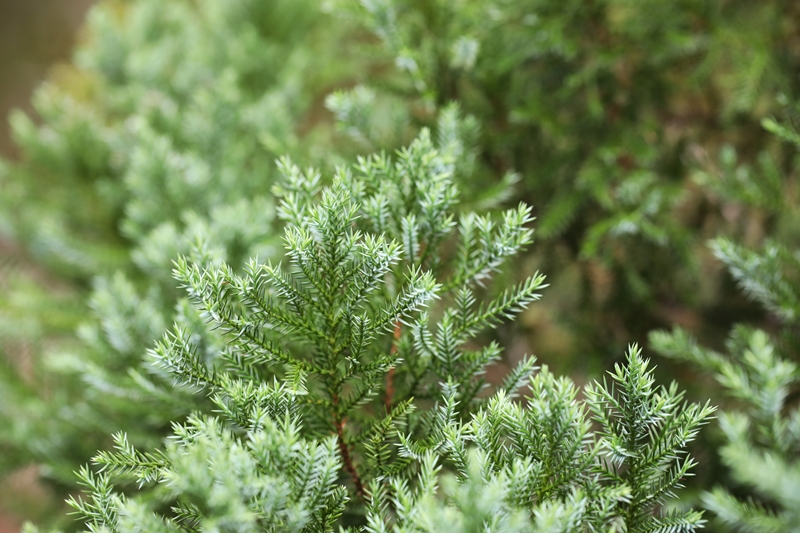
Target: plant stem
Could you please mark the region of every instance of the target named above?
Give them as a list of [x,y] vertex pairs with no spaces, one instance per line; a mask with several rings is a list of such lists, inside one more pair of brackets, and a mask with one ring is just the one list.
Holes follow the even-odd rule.
[[[394,380],[395,368],[391,367],[388,371],[386,378],[386,383],[384,403],[385,405],[387,414],[391,413],[394,394]],[[396,355],[398,348],[398,344],[402,331],[402,324],[398,320],[395,325],[392,345],[390,351],[390,355]]]

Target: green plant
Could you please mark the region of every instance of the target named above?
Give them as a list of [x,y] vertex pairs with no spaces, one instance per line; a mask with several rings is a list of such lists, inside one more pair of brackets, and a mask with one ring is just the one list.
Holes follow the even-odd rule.
[[[119,433],[115,452],[101,452],[94,461],[102,471],[82,470],[81,478],[90,491],[89,499],[71,501],[91,531],[332,531],[338,525],[365,531],[437,531],[444,521],[461,531],[605,530],[648,531],[692,531],[703,523],[696,511],[653,513],[672,497],[693,464],[684,449],[714,409],[684,402],[675,385],[659,388],[636,346],[606,382],[589,385],[581,402],[575,385],[544,370],[534,375],[533,358],[525,359],[487,396],[484,373],[501,354],[498,344],[475,345],[476,334],[519,312],[536,298],[544,277],[537,275],[478,304],[474,290],[532,239],[525,205],[495,217],[453,212],[458,192],[450,152],[436,150],[426,131],[393,161],[384,155],[361,159],[354,169],[339,169],[331,187],[323,187],[315,170],[302,171],[285,159],[280,165],[286,179],[275,191],[282,197],[279,213],[286,222],[284,241],[288,265],[251,261],[241,276],[213,258],[200,264],[180,259],[174,273],[211,328],[221,330],[223,343],[210,353],[195,343],[194,331],[178,327],[154,347],[153,358],[177,382],[209,395],[219,415],[194,415],[178,426],[164,451],[139,451]],[[128,496],[113,489],[114,477],[137,480],[141,489]],[[530,389],[525,405],[512,400],[523,385]]]
[[86,44],[78,50],[74,67],[65,68],[36,92],[33,102],[41,123],[17,112],[11,122],[21,158],[0,165],[0,238],[17,242],[11,253],[22,259],[2,263],[0,307],[4,360],[0,377],[4,396],[0,414],[0,441],[3,447],[2,475],[30,464],[44,465],[42,473],[60,493],[74,489],[74,464],[87,461],[97,448],[105,446],[110,429],[126,429],[133,444],[150,446],[160,442],[173,421],[181,420],[204,402],[171,387],[172,382],[150,367],[145,352],[173,321],[190,328],[200,319],[175,287],[169,272],[172,261],[202,238],[207,256],[213,255],[239,269],[248,257],[272,255],[277,243],[267,229],[275,217],[271,194],[276,156],[288,153],[312,161],[315,144],[326,137],[324,121],[311,116],[306,133],[296,128],[328,85],[348,76],[348,62],[340,59],[330,68],[343,25],[330,25],[315,1],[240,2],[233,6],[216,1],[141,2],[104,2],[90,12]]
[[475,155],[463,161],[473,178],[464,190],[468,198],[478,198],[485,186],[517,180],[515,198],[534,203],[539,221],[539,267],[549,271],[559,297],[547,302],[549,320],[536,337],[550,334],[554,322],[569,329],[547,359],[558,365],[580,356],[580,366],[604,367],[607,345],[621,348],[632,339],[644,339],[650,329],[668,326],[677,315],[714,324],[721,310],[730,308],[737,295],[732,290],[696,291],[698,285],[712,285],[701,243],[727,229],[712,193],[691,179],[696,168],[723,143],[735,144],[747,160],[773,142],[760,132],[759,121],[778,109],[780,97],[798,92],[797,80],[786,74],[797,70],[797,4],[778,0],[753,5],[745,2],[630,0],[559,1],[544,0],[490,1],[330,0],[331,8],[344,20],[354,20],[374,36],[357,49],[377,66],[361,74],[359,87],[333,94],[326,102],[337,117],[341,131],[359,147],[400,147],[419,126],[430,124],[453,100],[474,119]]
[[[74,466],[110,445],[109,432],[124,430],[131,445],[147,451],[158,447],[174,422],[204,436],[205,447],[247,444],[238,425],[205,416],[219,407],[196,389],[213,390],[220,384],[188,381],[186,372],[226,373],[307,388],[293,422],[311,451],[330,430],[352,444],[353,468],[379,468],[369,461],[436,470],[428,454],[440,452],[430,409],[448,400],[439,384],[453,381],[459,430],[467,434],[470,413],[487,408],[486,382],[510,392],[533,369],[531,360],[500,382],[522,353],[533,350],[554,368],[574,370],[582,383],[623,355],[623,345],[673,321],[698,325],[712,342],[735,321],[765,318],[706,266],[703,238],[728,235],[718,246],[749,278],[754,264],[765,270],[751,290],[781,293],[791,271],[794,196],[782,177],[789,157],[758,129],[759,120],[797,89],[797,4],[793,2],[573,0],[423,2],[403,0],[201,1],[107,0],[94,9],[75,67],[61,68],[33,99],[41,123],[17,113],[13,124],[22,159],[0,164],[0,239],[14,241],[14,260],[0,264],[0,339],[11,363],[0,366],[0,473],[35,464],[58,496],[75,492]],[[441,299],[378,332],[365,349],[366,371],[355,362],[334,380],[324,354],[338,353],[354,326],[324,313],[352,303],[342,295],[319,296],[292,268],[272,273],[311,291],[311,304],[276,293],[263,266],[280,261],[279,226],[287,223],[294,247],[303,248],[309,210],[323,189],[329,197],[358,203],[358,266],[373,270],[378,256],[389,262],[387,277],[356,310],[374,323],[408,284]],[[271,191],[278,177],[272,161],[285,153],[302,166],[322,166],[322,177],[358,153],[397,149],[413,142],[414,157],[404,164],[452,174],[450,185],[431,184],[424,204],[390,157],[373,156],[331,183],[284,162],[280,213]],[[516,523],[533,510],[508,506],[501,490],[481,508],[479,492],[463,493],[446,477],[403,493],[433,513],[432,487],[439,483],[462,511]],[[478,455],[455,469],[448,455],[436,464],[473,486],[496,487],[511,476]],[[515,285],[538,269],[550,272],[550,298],[522,316],[520,329],[497,322],[532,297],[539,279]],[[539,247],[501,270],[494,289],[482,284],[530,239],[523,219],[538,217]],[[382,407],[397,413],[375,442],[366,438]],[[156,351],[167,366],[153,366],[150,348],[172,322],[178,326]],[[532,209],[486,215],[510,200],[536,203]],[[260,304],[287,320],[279,329],[255,327],[268,314]],[[397,428],[410,445],[422,442],[413,459],[399,456]],[[178,256],[189,297],[175,286],[169,267]],[[256,371],[234,357],[251,349],[262,355]],[[766,254],[750,254],[767,233],[780,242]],[[359,491],[346,466],[336,484],[367,494],[368,482]],[[542,517],[569,517],[562,496]],[[795,334],[787,328],[777,343],[785,356]],[[319,333],[334,324],[332,347],[321,347]],[[257,351],[259,341],[279,342],[280,354]],[[287,353],[313,367],[276,365]],[[266,433],[294,438],[281,420]],[[305,411],[311,398],[336,416]],[[610,509],[626,509],[621,493],[607,500]],[[473,326],[458,323],[466,309],[477,314]],[[705,157],[728,142],[718,163]],[[224,320],[216,331],[203,323],[211,316]],[[312,320],[316,330],[298,328],[297,318]],[[142,494],[131,505],[158,506]],[[332,407],[334,394],[356,402]],[[584,524],[609,525],[593,515]],[[182,345],[193,357],[177,356]],[[418,137],[427,126],[435,135]]]
[[[746,294],[765,309],[780,327],[773,332],[740,323],[732,331],[726,344],[726,354],[702,346],[685,330],[651,333],[651,342],[656,350],[667,356],[689,361],[712,374],[728,395],[735,400],[720,416],[720,426],[725,440],[720,452],[722,462],[729,471],[732,486],[718,486],[702,495],[703,505],[717,516],[720,523],[738,531],[791,531],[800,526],[798,499],[800,492],[800,411],[796,399],[800,377],[797,364],[798,342],[797,327],[800,316],[800,256],[797,246],[797,209],[794,171],[782,177],[776,160],[767,153],[761,154],[758,167],[736,166],[735,154],[729,149],[723,155],[723,174],[715,189],[746,208],[769,213],[776,227],[772,237],[758,251],[720,237],[710,243],[715,256],[724,263],[732,277]],[[800,149],[800,138],[792,127],[769,120],[763,124],[768,129]],[[744,490],[746,498],[738,497]]]

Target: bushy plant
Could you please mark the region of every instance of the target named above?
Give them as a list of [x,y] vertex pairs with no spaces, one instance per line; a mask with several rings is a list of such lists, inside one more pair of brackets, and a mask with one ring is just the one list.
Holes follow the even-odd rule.
[[109,430],[126,428],[133,443],[150,446],[161,441],[173,421],[183,419],[199,403],[151,368],[145,352],[174,320],[188,328],[200,319],[182,299],[169,274],[172,261],[181,253],[188,255],[199,238],[205,243],[205,252],[239,268],[249,256],[270,256],[278,242],[267,229],[275,217],[271,188],[275,175],[274,158],[287,153],[306,160],[314,158],[315,138],[325,139],[325,127],[312,135],[296,125],[309,116],[308,131],[314,126],[313,104],[331,83],[348,75],[347,60],[332,61],[345,26],[331,24],[315,2],[172,2],[106,2],[90,12],[87,44],[77,52],[76,65],[39,89],[33,99],[41,124],[19,113],[11,121],[22,159],[2,165],[2,236],[23,246],[19,261],[4,263],[0,307],[4,350],[2,419],[3,474],[28,464],[43,464],[42,473],[62,490],[74,489],[74,464],[84,462],[107,441]]
[[[446,523],[461,531],[692,531],[703,523],[698,511],[657,512],[694,466],[685,449],[714,409],[684,402],[675,384],[660,388],[636,346],[606,381],[586,387],[583,401],[571,380],[555,378],[546,368],[535,374],[533,358],[523,360],[502,383],[491,387],[485,381],[486,368],[501,355],[497,343],[476,344],[477,333],[515,315],[537,298],[544,277],[537,275],[478,304],[476,290],[530,241],[528,208],[523,205],[492,217],[454,211],[458,194],[451,152],[435,150],[426,131],[394,160],[382,155],[361,159],[354,169],[339,169],[331,187],[321,187],[318,173],[281,162],[286,180],[280,187],[286,261],[278,265],[252,260],[239,276],[226,264],[208,257],[200,264],[181,258],[174,273],[211,329],[222,331],[216,348],[198,345],[196,331],[178,327],[154,347],[153,359],[178,382],[210,397],[218,414],[196,414],[176,426],[164,450],[143,451],[131,446],[125,434],[115,436],[116,451],[99,453],[94,460],[100,471],[85,469],[80,473],[90,497],[71,501],[91,531],[334,531],[339,524],[353,531],[438,531]],[[136,480],[140,488],[127,495],[114,488],[112,479]],[[522,385],[530,389],[524,404],[513,400]]]
[[464,163],[475,167],[475,188],[517,179],[517,197],[536,204],[539,219],[542,267],[553,272],[551,280],[564,296],[553,302],[556,321],[569,327],[572,340],[554,350],[563,354],[600,355],[597,348],[628,343],[631,337],[642,339],[651,328],[668,325],[677,315],[714,324],[714,313],[731,305],[731,291],[696,291],[698,284],[709,285],[702,242],[723,226],[724,217],[706,189],[698,188],[691,175],[724,141],[742,147],[748,159],[771,141],[760,133],[759,120],[780,107],[776,99],[798,92],[797,80],[786,75],[797,70],[797,6],[782,2],[681,2],[612,0],[561,2],[547,0],[483,1],[332,0],[344,20],[357,20],[377,38],[362,45],[365,54],[381,66],[363,73],[360,87],[334,94],[326,103],[340,121],[340,129],[362,146],[398,146],[414,128],[427,123],[453,100],[475,119],[478,152]]
[[[484,519],[500,528],[644,528],[654,503],[647,485],[664,466],[625,458],[655,453],[617,438],[630,429],[603,422],[604,386],[583,401],[570,385],[542,372],[529,382],[533,359],[502,377],[533,346],[555,367],[580,368],[580,383],[621,356],[624,345],[669,322],[694,323],[711,342],[734,321],[765,318],[706,266],[705,237],[727,235],[716,247],[754,294],[771,294],[778,314],[791,303],[794,188],[782,178],[790,157],[757,127],[760,119],[797,90],[797,4],[775,0],[758,3],[654,0],[409,2],[405,0],[200,1],[108,0],[94,9],[75,67],[63,69],[33,98],[41,123],[19,114],[12,121],[22,160],[0,164],[0,233],[16,243],[15,260],[0,265],[0,335],[11,362],[0,367],[0,474],[34,463],[62,494],[75,492],[74,467],[110,444],[109,433],[124,429],[127,441],[117,441],[134,463],[140,448],[155,462],[145,491],[133,498],[125,485],[115,497],[107,479],[86,473],[107,509],[122,509],[123,530],[152,511],[193,525],[192,509],[165,510],[180,501],[203,501],[203,529],[229,514],[251,524],[250,495],[227,503],[177,480],[200,473],[236,492],[251,484],[278,483],[294,503],[270,507],[283,520],[319,529],[342,508],[342,524],[365,519],[371,528],[424,529],[444,517],[466,530]],[[470,417],[517,410],[508,398],[526,383],[546,396],[593,411],[599,427],[578,447],[594,477],[584,478],[553,455],[537,456],[545,471],[519,472],[536,446],[516,434],[500,438],[516,455],[500,460],[478,438]],[[295,473],[272,469],[226,478],[235,463],[257,465],[256,439],[296,441],[299,453],[338,458],[336,480],[315,486],[335,504],[305,496]],[[329,263],[318,229],[324,222],[349,239],[348,264]],[[551,297],[523,317],[523,329],[500,323],[536,298],[537,268],[551,273]],[[257,402],[263,393],[290,412],[288,421],[270,414],[257,422],[229,401]],[[378,154],[334,174],[333,168],[359,154],[405,147],[398,159]],[[455,431],[478,449],[457,459],[447,438]],[[531,239],[526,225],[534,214],[539,218],[536,254],[518,255]],[[779,243],[756,255],[733,243],[738,239],[754,249],[773,231]],[[671,400],[652,405],[653,421],[674,414]],[[568,470],[558,490],[540,477],[562,467]],[[219,453],[225,472],[202,470],[203,458]],[[184,441],[156,453],[173,424]],[[617,376],[645,376],[633,355]],[[276,173],[274,159],[287,154],[302,167],[322,166],[320,177],[283,159]],[[512,199],[536,205],[490,214]],[[533,396],[521,404],[546,412],[550,403]],[[772,341],[785,357],[794,332]],[[421,485],[402,485],[407,474],[425,472]],[[588,418],[574,413],[563,419],[574,430]],[[494,288],[483,285],[512,256]],[[180,284],[178,290],[169,270],[177,256]],[[527,489],[537,492],[532,505],[518,503]],[[697,524],[697,515],[684,515],[673,526]],[[282,224],[288,247],[280,270]],[[339,454],[325,455],[331,432]],[[787,140],[796,133],[768,123]],[[148,351],[173,322],[174,332]],[[556,329],[559,346],[542,339]],[[325,271],[325,286],[309,280]],[[667,457],[684,443],[676,436]],[[518,419],[538,424],[524,409]]]

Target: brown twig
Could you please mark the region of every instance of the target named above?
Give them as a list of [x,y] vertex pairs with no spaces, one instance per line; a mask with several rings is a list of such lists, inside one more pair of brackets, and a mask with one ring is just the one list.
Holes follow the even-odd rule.
[[[395,368],[391,367],[388,371],[386,378],[385,396],[384,401],[387,413],[391,413],[394,393],[394,380]],[[392,348],[391,346],[390,355],[395,355],[398,350],[397,344],[399,341],[402,331],[402,324],[399,320],[395,324]]]
[[[351,452],[346,442],[344,434],[344,430],[346,418],[341,417],[334,409],[334,423],[336,430],[338,447],[345,469],[351,477],[355,487],[356,493],[362,498],[366,498],[366,492],[352,458]],[[393,380],[395,368],[393,367],[388,370],[387,377],[385,403],[387,412],[391,412],[394,390]],[[399,341],[402,331],[402,325],[398,320],[395,324],[393,344],[389,352],[393,355],[397,353],[397,342]],[[332,402],[335,407],[339,404],[339,397],[335,393],[332,398]]]
[[338,417],[335,423],[337,432],[337,438],[340,454],[344,463],[345,468],[352,478],[356,492],[361,498],[366,498],[366,493],[362,482],[353,462],[349,449],[345,441],[344,434],[345,419],[338,420]]

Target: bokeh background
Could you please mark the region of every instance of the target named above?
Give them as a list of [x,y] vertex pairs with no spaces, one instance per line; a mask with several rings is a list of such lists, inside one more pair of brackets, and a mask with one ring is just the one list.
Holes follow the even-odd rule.
[[31,112],[30,97],[35,86],[43,80],[52,66],[68,60],[87,10],[93,4],[93,0],[1,0],[0,5],[0,89],[0,152],[7,156],[16,155],[9,133],[8,114],[15,107]]
[[[14,159],[20,156],[11,139],[8,120],[10,112],[18,108],[28,113],[33,113],[30,101],[32,92],[47,76],[52,69],[69,60],[73,47],[79,38],[81,25],[89,8],[94,2],[90,0],[0,0],[0,153],[4,158]],[[0,533],[15,533],[19,531],[21,519],[16,511],[23,499],[16,497],[22,493],[26,495],[25,501],[37,501],[49,504],[49,495],[35,484],[35,472],[27,470],[18,473],[0,485]],[[9,243],[0,241],[0,262],[9,264],[21,261],[17,250]]]

